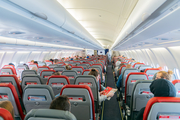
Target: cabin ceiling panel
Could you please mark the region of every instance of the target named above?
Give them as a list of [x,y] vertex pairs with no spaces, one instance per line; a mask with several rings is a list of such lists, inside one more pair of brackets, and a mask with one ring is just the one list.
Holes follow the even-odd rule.
[[[114,1],[106,0],[58,0],[76,20],[78,20],[81,25],[93,36],[101,34],[101,36],[99,37],[111,36],[110,38],[112,38],[109,40],[113,41],[110,45],[114,44],[112,43],[115,41],[124,25],[135,6],[138,1],[139,0],[112,0]],[[103,30],[106,29],[110,31],[108,33]],[[109,38],[105,38],[107,39],[109,39]]]

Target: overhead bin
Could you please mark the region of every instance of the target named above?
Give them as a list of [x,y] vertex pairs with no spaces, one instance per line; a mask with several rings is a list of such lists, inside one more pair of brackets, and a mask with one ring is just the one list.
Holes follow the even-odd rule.
[[73,34],[81,39],[85,40],[84,41],[92,43],[97,46],[102,48],[102,47],[87,31],[76,19],[71,16],[61,4],[56,0],[20,0],[8,0],[20,6],[29,11],[36,16],[37,16],[43,19],[46,19],[52,23],[64,29],[68,32],[72,34]]

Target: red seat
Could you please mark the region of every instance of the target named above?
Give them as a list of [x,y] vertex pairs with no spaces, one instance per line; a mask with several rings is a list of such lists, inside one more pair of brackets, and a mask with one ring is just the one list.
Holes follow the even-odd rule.
[[[143,120],[147,120],[149,115],[150,115],[150,112],[153,107],[153,105],[157,104],[155,103],[173,103],[171,104],[177,103],[178,106],[180,103],[180,98],[178,97],[154,97],[150,99],[147,104],[145,108],[145,110],[143,116]],[[157,111],[160,112],[162,112],[163,113],[161,110],[164,110],[162,111],[166,110],[166,112],[163,112],[167,114],[167,113],[171,113],[171,111],[173,116],[174,114],[172,113],[176,112],[179,112],[175,110],[177,109],[174,108],[174,112],[172,111],[169,110],[171,109],[167,108],[171,106],[167,106],[164,104],[163,107],[164,108],[158,108],[161,109]]]
[[[0,79],[4,77],[11,77],[14,78],[16,85],[13,86],[17,86],[16,90],[17,90],[17,92],[19,92],[21,98],[22,98],[22,93],[23,93],[20,84],[16,75],[0,75]],[[5,81],[5,80],[2,80],[2,81],[0,80],[1,83],[6,83],[6,81],[8,82],[12,82],[12,81],[7,80]],[[4,81],[4,82],[3,82]]]
[[82,75],[84,75],[84,72],[89,71],[91,70],[89,69],[87,69],[83,71]]
[[172,82],[175,86],[176,83],[180,83],[180,80],[173,80]]
[[126,65],[122,65],[120,68],[119,73],[120,76],[121,74],[122,68],[125,67],[126,67]]
[[[11,91],[12,96],[13,94],[12,98],[13,97],[15,101],[11,101],[12,104],[15,105],[13,104],[14,102],[16,106],[12,106],[15,108],[13,109],[17,108],[19,115],[21,118],[23,120],[25,116],[21,107],[20,101],[19,100],[18,95],[15,88],[12,84],[8,84],[2,83],[0,85],[0,89],[1,87],[5,87],[3,88],[4,90],[5,91],[1,90],[0,93],[5,94],[6,94],[6,92],[5,88],[9,88]],[[11,94],[6,95],[9,97],[10,95]]]
[[134,68],[136,65],[146,65],[143,63],[135,63],[132,67]]
[[0,116],[5,120],[14,120],[10,112],[7,110],[3,108],[0,108]]
[[104,70],[102,64],[93,64],[90,66],[96,65],[100,65],[102,69],[102,72],[104,72]]
[[126,78],[125,85],[125,102],[126,104],[126,99],[127,87],[127,83],[130,75],[146,75],[147,77],[147,81],[148,79],[148,77],[146,73],[138,72],[132,72],[128,74]]
[[[15,67],[12,65],[4,65],[2,69],[11,69],[12,73],[16,75],[17,75]],[[2,73],[1,72],[1,74],[2,74]]]
[[64,89],[69,88],[79,88],[86,89],[89,93],[92,105],[92,115],[93,113],[92,117],[93,115],[93,120],[95,120],[95,112],[94,103],[94,99],[93,94],[90,87],[86,85],[67,85],[63,86],[63,88],[61,90],[60,95],[62,95]]

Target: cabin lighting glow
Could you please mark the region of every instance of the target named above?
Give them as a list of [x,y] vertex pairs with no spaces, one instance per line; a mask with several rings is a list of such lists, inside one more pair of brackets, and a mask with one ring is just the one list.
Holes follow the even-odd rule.
[[19,51],[16,53],[29,53],[29,51]]

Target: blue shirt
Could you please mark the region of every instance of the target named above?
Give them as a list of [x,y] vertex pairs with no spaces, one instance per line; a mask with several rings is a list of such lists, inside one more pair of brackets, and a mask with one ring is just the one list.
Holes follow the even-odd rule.
[[116,86],[117,84],[117,88],[120,88],[122,79],[122,74],[119,76]]

